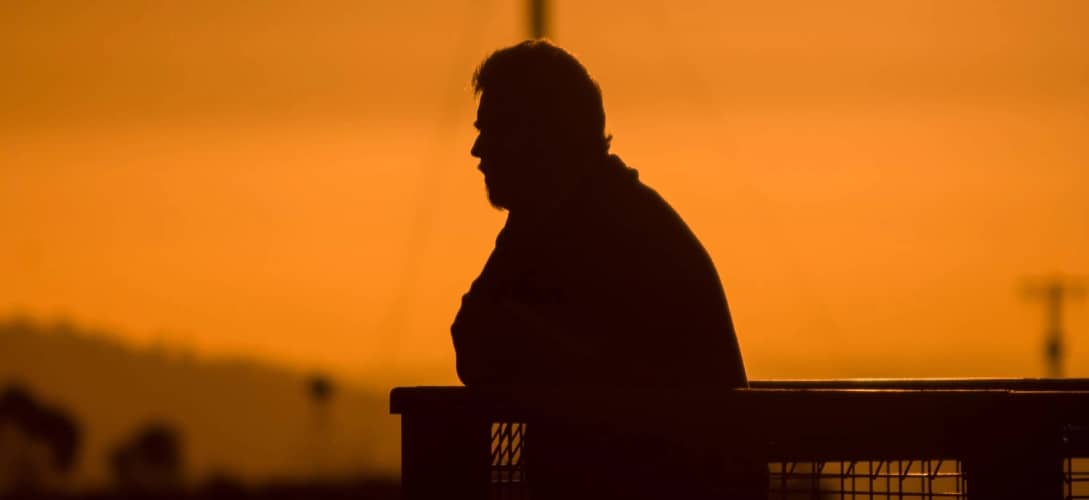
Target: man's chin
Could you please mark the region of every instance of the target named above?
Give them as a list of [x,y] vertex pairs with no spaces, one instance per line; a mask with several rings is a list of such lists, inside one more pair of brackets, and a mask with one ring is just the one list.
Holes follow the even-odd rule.
[[497,200],[493,197],[489,196],[489,202],[493,208],[501,211],[508,210],[508,208],[505,203]]
[[488,199],[489,203],[497,210],[509,210],[509,205],[505,199],[501,196],[497,195],[492,189],[487,189]]

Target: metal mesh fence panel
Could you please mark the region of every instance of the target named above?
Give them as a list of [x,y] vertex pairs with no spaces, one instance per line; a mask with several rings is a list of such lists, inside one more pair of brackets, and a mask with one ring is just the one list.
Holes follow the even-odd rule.
[[494,422],[491,426],[491,498],[495,500],[514,500],[528,498],[528,484],[526,480],[524,454],[524,448],[527,424],[518,422]]
[[777,500],[814,499],[828,500],[893,499],[931,500],[936,499],[966,499],[965,478],[959,461],[948,459],[929,460],[833,461],[775,462],[769,463],[770,483],[769,498]]
[[[903,499],[916,500],[967,499],[967,480],[960,461],[953,459],[934,459],[918,460],[792,461],[777,461],[769,463],[770,490],[768,500],[880,500]],[[491,426],[491,478],[490,497],[494,500],[520,500],[530,498],[530,487],[524,451],[527,437],[527,424],[520,422],[494,422]],[[1067,457],[1064,461],[1064,497],[1069,500],[1089,500],[1089,457]]]
[[1068,500],[1083,499],[1089,499],[1089,458],[1080,458],[1067,458],[1065,461],[1065,496]]

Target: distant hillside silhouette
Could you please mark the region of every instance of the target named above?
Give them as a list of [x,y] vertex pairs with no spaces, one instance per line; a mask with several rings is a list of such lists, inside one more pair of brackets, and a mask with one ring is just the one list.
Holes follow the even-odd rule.
[[45,324],[24,318],[0,319],[0,385],[17,381],[39,396],[66,406],[84,430],[84,445],[75,465],[77,484],[87,486],[107,482],[109,451],[140,426],[152,421],[170,422],[178,428],[184,440],[187,482],[203,481],[212,475],[228,475],[252,482],[308,477],[318,475],[340,477],[396,473],[399,442],[398,421],[387,414],[386,396],[339,384],[326,411],[319,413],[310,397],[306,374],[279,367],[247,360],[208,360],[163,348],[133,348],[114,339],[118,336],[82,329],[66,323]]

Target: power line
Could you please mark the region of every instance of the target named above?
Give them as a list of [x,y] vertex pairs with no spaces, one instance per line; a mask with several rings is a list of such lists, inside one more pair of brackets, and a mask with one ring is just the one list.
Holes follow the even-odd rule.
[[389,305],[378,326],[379,338],[383,340],[379,350],[385,357],[385,362],[392,367],[398,363],[402,345],[402,336],[406,333],[408,317],[412,312],[425,251],[430,242],[436,215],[439,207],[442,184],[440,177],[442,172],[441,159],[455,137],[456,125],[462,118],[462,102],[467,98],[466,87],[468,80],[466,68],[470,66],[474,47],[479,46],[481,31],[478,27],[493,14],[492,2],[472,2],[477,8],[473,10],[466,10],[460,34],[450,52],[449,79],[435,125],[435,134],[430,150],[420,156],[421,160],[416,185],[416,200],[403,251],[399,277],[391,292]]

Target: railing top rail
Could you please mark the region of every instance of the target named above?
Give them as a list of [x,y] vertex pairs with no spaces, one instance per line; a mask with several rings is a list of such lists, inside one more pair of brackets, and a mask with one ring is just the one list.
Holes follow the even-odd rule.
[[[827,388],[808,381],[803,384],[770,384],[762,388],[719,391],[695,388],[688,392],[659,388],[528,388],[402,387],[391,391],[391,412],[417,421],[439,422],[451,419],[531,422],[540,417],[569,419],[579,425],[617,429],[626,432],[641,432],[645,429],[680,429],[704,442],[722,442],[735,446],[750,442],[772,456],[821,459],[953,457],[991,448],[1002,442],[1004,447],[1020,437],[1054,444],[1061,430],[1089,428],[1089,390],[1029,390],[1002,388],[876,388],[852,385],[848,388]],[[1089,447],[1080,437],[1068,445],[1084,454]],[[1084,436],[1084,430],[1072,435]]]
[[[972,391],[976,392],[995,391],[1089,391],[1089,378],[927,378],[913,379],[891,378],[857,378],[853,379],[763,379],[750,381],[750,389],[777,390],[872,390],[929,391]],[[448,403],[468,397],[468,389],[458,386],[422,386],[395,388],[391,393],[391,410],[397,414],[405,405],[426,404],[429,399]],[[599,396],[606,394],[613,389],[595,390],[582,388],[580,392],[589,392]],[[500,388],[490,392],[502,395],[508,391]],[[714,394],[702,388],[697,394]],[[641,391],[645,389],[630,387],[630,391]],[[478,394],[475,399],[482,398]]]
[[809,421],[836,421],[909,420],[948,421],[952,419],[990,419],[1027,418],[1048,420],[1065,419],[1072,423],[1089,423],[1089,391],[1067,390],[884,388],[859,387],[833,388],[805,385],[717,391],[697,388],[691,390],[630,388],[516,388],[469,389],[462,387],[404,387],[391,390],[391,412],[397,414],[414,412],[476,413],[513,418],[562,413],[588,416],[625,415],[711,415],[715,418],[778,420],[796,419],[801,411]]
[[1051,391],[1074,390],[1089,390],[1089,378],[926,378],[914,379],[892,378],[855,378],[853,379],[763,379],[750,381],[750,387],[757,389],[896,389],[945,390],[963,389],[970,390],[1046,390]]

